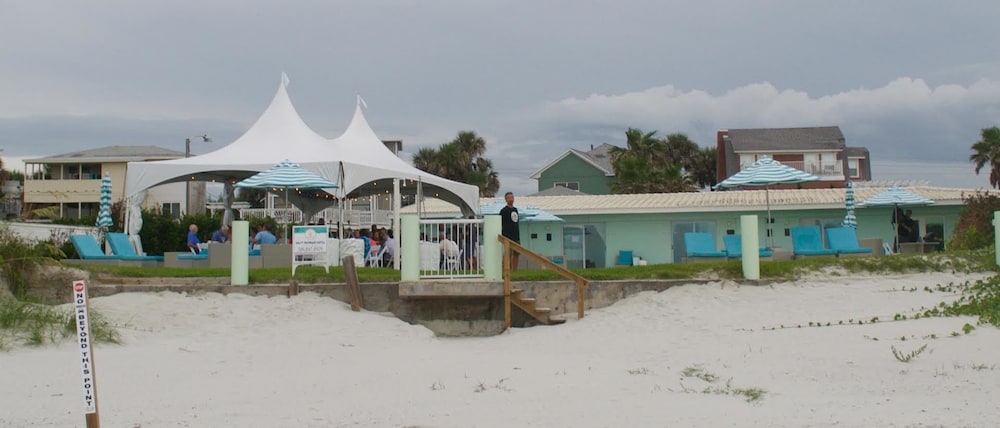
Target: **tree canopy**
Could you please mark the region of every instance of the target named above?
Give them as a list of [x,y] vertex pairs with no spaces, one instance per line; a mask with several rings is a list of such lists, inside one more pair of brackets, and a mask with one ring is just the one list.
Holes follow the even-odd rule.
[[981,139],[973,144],[971,148],[973,152],[968,159],[975,164],[975,173],[978,175],[982,169],[988,166],[990,171],[989,180],[991,186],[995,188],[1000,188],[1000,128],[994,126],[990,128],[985,128],[981,130]]
[[457,135],[452,141],[440,145],[437,149],[428,147],[419,149],[413,158],[413,163],[416,168],[447,179],[477,186],[481,197],[491,197],[495,196],[500,187],[498,176],[491,161],[483,156],[486,150],[486,141],[473,131],[459,131]]
[[611,185],[613,193],[659,193],[692,192],[703,186],[715,185],[715,150],[710,148],[700,148],[685,135],[680,133],[669,134],[663,139],[656,138],[656,131],[644,132],[635,128],[629,128],[626,132],[626,148],[615,147],[610,150],[611,159],[615,177]]

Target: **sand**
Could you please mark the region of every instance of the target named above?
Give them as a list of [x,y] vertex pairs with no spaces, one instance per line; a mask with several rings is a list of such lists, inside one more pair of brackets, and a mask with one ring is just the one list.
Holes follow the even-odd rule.
[[[925,286],[986,277],[982,275],[921,274],[917,275],[828,277],[764,286],[742,286],[729,282],[679,286],[659,293],[645,292],[592,312],[579,321],[572,313],[565,325],[514,329],[499,336],[476,338],[437,338],[429,331],[382,313],[352,312],[346,304],[307,292],[292,298],[210,294],[126,293],[92,300],[91,306],[119,324],[125,340],[121,345],[99,344],[95,350],[101,423],[106,427],[576,427],[673,426],[738,427],[810,426],[865,427],[996,426],[1000,421],[996,395],[1000,390],[1000,330],[982,325],[965,335],[961,327],[977,322],[971,317],[934,318],[893,322],[894,314],[909,314],[955,298],[955,294],[922,291]],[[0,353],[3,380],[0,384],[0,426],[84,426],[82,392],[76,343],[68,341],[39,348],[23,347]],[[903,355],[916,353],[908,363],[898,360],[891,348]],[[876,317],[881,322],[838,326]]]

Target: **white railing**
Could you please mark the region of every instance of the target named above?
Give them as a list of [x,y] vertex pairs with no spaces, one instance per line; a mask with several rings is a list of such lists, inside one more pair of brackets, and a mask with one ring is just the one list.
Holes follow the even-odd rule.
[[[802,161],[779,161],[784,165],[815,175],[821,178],[844,178],[843,167],[842,163],[838,161],[829,162],[813,161],[806,162]],[[747,169],[753,164],[742,164],[741,170]]]
[[481,278],[485,276],[481,260],[483,237],[482,233],[484,221],[480,219],[437,220],[421,219],[419,223],[420,239],[419,249],[420,255],[420,279],[463,278]]

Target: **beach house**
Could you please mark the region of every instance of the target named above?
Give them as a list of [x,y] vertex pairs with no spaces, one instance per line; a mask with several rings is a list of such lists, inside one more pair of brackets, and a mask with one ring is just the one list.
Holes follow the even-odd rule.
[[[96,217],[99,209],[100,183],[104,174],[108,173],[112,181],[112,202],[123,200],[128,162],[138,162],[184,158],[184,153],[153,146],[108,146],[92,149],[25,160],[24,205],[24,216],[48,207],[55,208],[51,217],[74,218]],[[144,209],[162,209],[164,213],[173,213],[179,216],[185,195],[185,182],[158,186],[150,190],[143,204]],[[192,186],[192,192],[204,196],[204,184]]]

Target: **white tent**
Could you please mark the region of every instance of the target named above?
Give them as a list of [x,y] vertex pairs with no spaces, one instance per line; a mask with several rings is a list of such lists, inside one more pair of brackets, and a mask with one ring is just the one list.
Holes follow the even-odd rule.
[[424,194],[432,194],[462,207],[464,212],[473,213],[478,211],[478,187],[441,178],[415,168],[400,159],[385,147],[369,126],[359,107],[347,130],[338,138],[329,140],[316,133],[303,122],[289,99],[284,79],[270,105],[255,123],[241,136],[231,143],[214,151],[194,157],[162,161],[129,163],[126,178],[126,196],[131,197],[148,188],[165,183],[190,181],[236,182],[271,167],[280,159],[288,159],[319,175],[341,184],[340,188],[327,190],[332,194],[336,191],[339,197],[352,195],[385,194],[384,189],[392,189],[393,178],[414,183],[403,188],[404,193],[416,194],[416,183],[423,183]]

